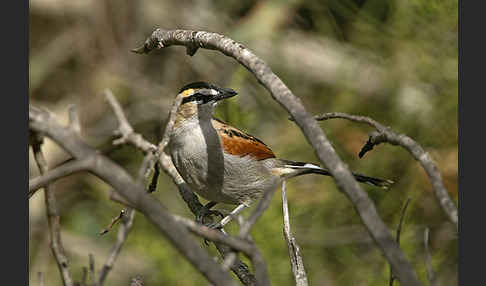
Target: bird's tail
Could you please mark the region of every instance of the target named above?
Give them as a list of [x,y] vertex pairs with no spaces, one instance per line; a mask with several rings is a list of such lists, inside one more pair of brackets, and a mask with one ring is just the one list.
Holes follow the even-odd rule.
[[[286,163],[285,167],[297,170],[300,172],[296,172],[294,176],[306,174],[317,174],[329,176],[333,176],[329,171],[318,166],[310,163],[299,162],[289,161],[285,161]],[[390,180],[371,177],[356,173],[352,172],[353,176],[358,182],[365,183],[370,185],[379,187],[383,189],[388,189],[395,181]]]

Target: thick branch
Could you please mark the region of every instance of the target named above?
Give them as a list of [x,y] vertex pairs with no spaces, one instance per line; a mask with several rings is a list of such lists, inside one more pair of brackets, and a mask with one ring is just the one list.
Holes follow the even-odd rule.
[[368,117],[363,116],[351,115],[344,113],[334,112],[332,113],[326,113],[315,117],[316,120],[326,120],[336,118],[346,119],[356,122],[365,123],[375,128],[378,132],[372,133],[368,141],[361,151],[359,155],[361,157],[375,146],[381,143],[386,142],[391,144],[400,146],[407,150],[412,156],[415,159],[419,162],[426,172],[432,184],[435,195],[442,209],[451,222],[455,224],[457,230],[458,224],[458,212],[456,206],[450,197],[448,192],[443,183],[441,175],[432,159],[419,144],[409,137],[403,134],[398,134],[374,120]]
[[[56,198],[53,190],[47,184],[44,188],[46,209],[50,238],[50,246],[58,266],[64,286],[73,286],[73,280],[68,265],[68,260],[63,247],[60,232],[60,216],[58,211]],[[38,137],[32,146],[34,157],[41,175],[48,171],[48,166],[44,156],[41,150],[42,139]],[[37,137],[37,133],[33,135]]]
[[185,46],[189,55],[193,55],[199,48],[217,50],[235,59],[249,70],[266,89],[271,93],[272,97],[288,111],[302,130],[307,139],[313,147],[322,164],[327,167],[333,176],[339,189],[343,191],[355,207],[371,236],[376,242],[386,258],[392,266],[399,279],[403,285],[420,285],[416,275],[403,253],[393,239],[388,229],[379,216],[373,203],[353,177],[347,167],[338,156],[322,130],[312,116],[307,112],[299,98],[295,97],[285,84],[276,76],[266,64],[243,45],[219,34],[201,31],[179,30],[170,30],[156,29],[142,47],[132,50],[138,53],[147,53],[154,49],[176,45]]
[[146,193],[142,185],[135,182],[125,170],[109,159],[102,155],[82,141],[77,134],[70,129],[62,126],[48,113],[32,106],[29,109],[29,121],[31,129],[44,134],[50,138],[62,147],[76,159],[88,158],[92,158],[93,162],[89,169],[90,172],[97,176],[110,185],[125,199],[133,205],[149,219],[163,233],[182,255],[188,259],[209,281],[215,285],[234,285],[233,279],[215,262],[211,258],[206,251],[200,248],[196,242],[191,238],[186,228],[178,224],[161,204],[158,200],[152,197]]

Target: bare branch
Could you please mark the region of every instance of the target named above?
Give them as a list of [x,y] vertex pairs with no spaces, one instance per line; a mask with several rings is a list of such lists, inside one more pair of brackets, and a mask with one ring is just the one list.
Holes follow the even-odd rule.
[[68,162],[33,179],[29,180],[29,195],[28,193],[29,200],[36,192],[36,191],[43,187],[44,187],[60,178],[67,176],[80,171],[85,171],[92,162],[88,161],[92,158],[86,158],[79,160],[73,160]]
[[109,272],[113,267],[115,262],[128,235],[133,225],[135,215],[135,211],[130,208],[125,211],[123,209],[119,216],[122,222],[119,228],[116,242],[111,251],[109,256],[102,269],[98,281],[98,286],[102,286]]
[[201,31],[181,30],[170,30],[156,29],[142,46],[133,50],[137,53],[148,53],[152,50],[175,45],[185,46],[188,55],[192,55],[200,48],[220,51],[224,54],[233,58],[252,72],[259,82],[269,91],[273,98],[283,106],[295,120],[314,149],[323,165],[329,169],[339,189],[343,191],[354,206],[370,234],[391,265],[403,285],[420,285],[418,278],[405,256],[392,237],[387,227],[379,216],[373,203],[366,193],[358,184],[344,163],[338,156],[322,130],[312,116],[307,112],[300,99],[294,96],[288,88],[272,71],[269,66],[255,55],[243,45],[223,35]]
[[[401,211],[399,223],[397,227],[396,234],[396,241],[399,246],[400,244],[400,237],[403,221],[404,221],[405,213],[408,207],[411,198],[407,198],[407,199]],[[393,283],[396,277],[393,274],[393,272],[390,265],[390,273],[389,286],[393,286]]]
[[407,150],[412,156],[415,159],[419,162],[426,172],[433,186],[435,195],[442,209],[452,223],[456,224],[456,231],[458,227],[458,212],[456,206],[450,197],[448,192],[443,183],[441,175],[432,159],[430,157],[419,144],[409,137],[403,134],[397,134],[389,128],[368,117],[364,116],[351,115],[339,112],[335,112],[331,113],[325,113],[314,118],[317,120],[326,120],[335,118],[339,118],[367,124],[373,127],[378,131],[371,134],[369,139],[361,151],[359,155],[360,158],[367,152],[377,145],[384,142],[400,146]]
[[[54,191],[48,184],[44,187],[46,211],[49,230],[50,238],[50,246],[59,269],[64,286],[73,286],[73,281],[72,276],[68,266],[68,260],[63,247],[60,232],[60,216],[57,207],[57,203]],[[40,173],[42,175],[48,171],[48,166],[41,149],[42,139],[36,136],[39,134],[33,134],[37,137],[32,146],[34,157]]]
[[[133,208],[127,208],[126,210],[122,210],[119,216],[113,220],[106,230],[100,234],[103,234],[110,230],[114,223],[115,223],[121,219],[122,223],[118,230],[117,240],[111,251],[109,256],[102,269],[98,281],[98,286],[102,286],[109,272],[114,266],[116,260],[124,244],[133,225],[134,218],[135,216],[135,212]],[[150,167],[154,156],[149,152],[145,157],[141,165],[140,169],[138,173],[138,181],[143,182],[146,177],[147,171]]]
[[211,241],[225,244],[236,250],[240,251],[250,257],[254,255],[255,248],[254,245],[243,239],[224,234],[220,231],[197,223],[193,220],[174,215],[174,219],[182,224],[188,228],[192,232]]
[[121,220],[124,215],[126,211],[122,209],[120,213],[117,217],[113,218],[109,225],[103,230],[100,233],[100,235],[103,235],[110,231],[111,229],[117,222]]
[[119,203],[123,205],[131,208],[135,208],[135,207],[120,195],[120,194],[113,190],[110,190],[110,192],[109,199],[115,202]]
[[285,239],[287,243],[290,257],[291,267],[294,277],[297,286],[304,286],[308,285],[307,275],[305,270],[303,260],[300,251],[300,249],[297,243],[290,230],[290,224],[289,217],[288,204],[286,194],[286,181],[282,181],[282,194],[283,216],[283,225],[284,223],[283,231]]
[[429,229],[427,226],[424,231],[424,241],[425,255],[425,259],[427,274],[428,279],[431,286],[435,286],[437,285],[436,278],[432,265],[430,252],[429,249]]
[[188,234],[188,230],[177,223],[157,199],[147,194],[142,185],[134,181],[126,171],[114,162],[102,155],[82,141],[77,134],[68,128],[62,126],[47,112],[31,106],[29,108],[29,121],[30,129],[44,134],[50,138],[62,147],[76,159],[92,157],[94,163],[89,167],[89,171],[110,185],[126,200],[145,215],[168,239],[184,257],[186,257],[209,281],[215,285],[234,285],[234,281],[227,273],[223,271],[220,265],[213,261],[206,251],[200,248],[196,242]]
[[[220,252],[223,259],[224,259],[223,266],[226,270],[224,262],[228,261],[226,260],[230,258],[232,263],[230,263],[229,267],[237,276],[244,285],[251,286],[258,285],[255,276],[251,272],[247,265],[237,258],[236,253],[228,246],[224,244],[220,243],[215,243],[216,248]],[[233,256],[232,258],[227,256]]]
[[129,143],[142,150],[146,153],[154,152],[157,150],[156,146],[143,139],[141,135],[134,132],[132,127],[128,122],[123,112],[121,107],[111,91],[108,88],[104,93],[107,100],[110,104],[118,120],[119,124],[118,130],[117,132],[121,137],[113,142],[116,145],[127,143]]

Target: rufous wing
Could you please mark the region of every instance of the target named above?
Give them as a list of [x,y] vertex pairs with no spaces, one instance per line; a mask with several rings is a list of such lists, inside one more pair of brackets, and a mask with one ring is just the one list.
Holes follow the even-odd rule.
[[241,156],[241,157],[249,155],[259,160],[263,160],[269,158],[275,158],[275,156],[271,149],[267,146],[259,139],[233,127],[221,121],[214,119],[213,124],[219,135],[225,152],[237,156]]

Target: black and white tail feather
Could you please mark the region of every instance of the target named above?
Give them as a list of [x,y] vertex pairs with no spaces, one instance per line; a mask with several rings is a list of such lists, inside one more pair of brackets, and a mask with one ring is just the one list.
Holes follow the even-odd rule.
[[[301,171],[297,173],[296,172],[295,176],[299,175],[308,174],[318,174],[332,177],[332,175],[329,171],[318,166],[310,163],[300,162],[285,160],[286,165],[284,167],[293,169]],[[365,183],[370,185],[379,187],[383,189],[388,189],[395,181],[390,180],[371,177],[356,173],[352,172],[353,176],[358,182]]]

